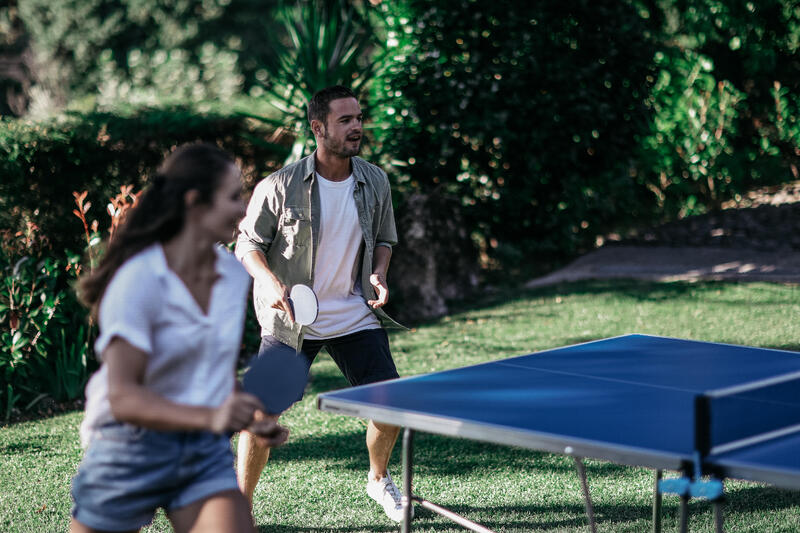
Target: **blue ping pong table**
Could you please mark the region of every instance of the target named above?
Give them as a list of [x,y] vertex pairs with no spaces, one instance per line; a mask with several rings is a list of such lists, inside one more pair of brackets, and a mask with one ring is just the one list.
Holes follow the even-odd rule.
[[[635,334],[589,342],[481,364],[320,394],[317,406],[323,410],[405,427],[403,439],[404,487],[406,514],[402,531],[411,530],[410,507],[413,501],[474,531],[486,532],[490,530],[412,493],[413,435],[417,431],[565,454],[574,457],[583,490],[589,523],[593,532],[596,528],[582,458],[589,457],[656,469],[652,529],[660,531],[661,493],[673,493],[681,497],[680,528],[687,530],[687,503],[691,497],[704,497],[714,502],[716,529],[722,531],[722,480],[729,478],[752,480],[800,490],[800,353]],[[682,477],[661,479],[661,470],[682,471]]]

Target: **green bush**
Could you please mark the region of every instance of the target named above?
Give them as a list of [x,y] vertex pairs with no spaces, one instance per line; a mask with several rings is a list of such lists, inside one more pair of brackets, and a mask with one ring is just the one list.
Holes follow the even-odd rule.
[[[0,418],[7,418],[15,410],[30,408],[46,397],[58,402],[81,397],[83,388],[96,360],[91,346],[96,332],[87,319],[88,312],[78,303],[72,285],[80,268],[90,268],[101,252],[99,227],[108,227],[113,216],[107,207],[132,187],[140,191],[149,173],[176,144],[198,140],[215,142],[239,157],[249,186],[279,165],[287,155],[290,144],[275,144],[264,140],[269,133],[256,128],[245,118],[200,113],[188,108],[132,110],[126,114],[98,113],[68,114],[43,122],[0,119],[0,224],[4,237],[0,247],[0,345]],[[76,204],[84,220],[75,217]],[[89,252],[85,258],[75,251]]]
[[401,192],[416,190],[452,193],[460,197],[478,242],[506,267],[540,259],[532,251],[566,258],[592,246],[598,236],[706,211],[757,186],[797,179],[800,160],[800,73],[795,64],[800,41],[800,7],[787,0],[739,3],[681,0],[590,2],[581,0],[533,2],[446,0],[435,5],[419,0],[384,4],[391,64],[372,89],[372,97],[380,104],[372,123],[380,154]]
[[114,59],[111,50],[104,50],[99,57],[99,69],[103,74],[101,83],[97,87],[97,104],[105,108],[112,108],[120,101],[136,105],[157,105],[169,102],[178,103],[214,101],[231,102],[243,89],[243,78],[237,67],[237,55],[233,52],[219,48],[212,43],[206,43],[199,49],[198,58],[181,49],[148,51],[130,50],[122,68]]
[[276,31],[272,10],[276,2],[261,0],[210,0],[202,2],[165,2],[145,0],[14,0],[9,7],[0,7],[0,23],[4,18],[16,20],[29,39],[37,60],[36,87],[31,91],[33,111],[39,114],[61,108],[70,101],[100,92],[99,100],[104,103],[117,96],[147,103],[175,102],[178,96],[194,103],[204,98],[227,99],[240,91],[247,91],[264,75],[261,66],[272,54],[271,43],[263,37]]
[[380,32],[382,25],[375,18],[376,9],[363,9],[348,0],[316,0],[302,3],[283,3],[274,12],[275,19],[281,23],[283,31],[265,36],[274,53],[266,57],[261,70],[263,82],[252,87],[251,94],[260,94],[271,109],[278,112],[277,117],[260,117],[251,113],[253,117],[290,133],[294,138],[294,146],[286,163],[295,161],[309,154],[315,147],[307,117],[307,103],[315,92],[332,85],[347,85],[357,94],[367,85],[374,71],[380,68],[384,57]]
[[755,181],[750,177],[754,167],[749,160],[750,152],[736,148],[740,138],[739,115],[745,95],[726,80],[718,81],[714,75],[713,61],[709,58],[687,50],[672,49],[656,55],[656,64],[662,67],[649,100],[654,115],[650,133],[639,140],[635,172],[638,182],[652,193],[661,212],[680,217],[701,213],[747,189]]
[[565,256],[592,243],[595,235],[637,214],[639,199],[629,172],[636,136],[645,132],[651,116],[644,104],[651,84],[655,46],[651,21],[629,2],[607,1],[574,1],[518,2],[491,0],[448,0],[434,5],[421,0],[385,4],[391,63],[373,88],[372,97],[379,105],[373,129],[384,162],[391,169],[399,190],[441,191],[459,196],[478,240],[487,243],[494,256],[514,263],[536,251]]
[[0,253],[0,399],[0,419],[5,420],[15,411],[32,408],[38,401],[48,397],[55,401],[73,400],[81,395],[89,374],[96,364],[90,353],[95,330],[86,320],[86,310],[79,304],[71,287],[79,268],[77,256],[67,259],[53,258],[33,226],[29,224],[29,231],[21,236],[5,231]]
[[795,65],[800,39],[800,7],[784,0],[768,0],[764,2],[726,3],[713,0],[690,2],[679,0],[662,0],[658,3],[665,20],[660,38],[662,47],[653,60],[658,71],[655,85],[647,103],[654,116],[649,133],[637,141],[636,164],[637,181],[651,191],[665,219],[700,213],[712,209],[754,187],[779,183],[798,178],[797,166],[800,153],[800,125],[797,121],[797,112],[800,108],[800,73]]
[[74,221],[72,192],[89,190],[89,200],[95,207],[90,216],[97,218],[123,185],[134,185],[138,191],[145,182],[147,173],[157,166],[169,150],[178,144],[199,140],[217,143],[241,159],[246,178],[250,183],[280,164],[288,152],[288,146],[271,143],[264,140],[272,133],[254,128],[246,118],[199,112],[186,106],[166,109],[139,109],[120,114],[98,112],[65,114],[43,122],[0,119],[0,211],[0,227],[23,231],[26,220],[34,223],[49,240],[54,250],[83,250],[85,243],[82,228]]

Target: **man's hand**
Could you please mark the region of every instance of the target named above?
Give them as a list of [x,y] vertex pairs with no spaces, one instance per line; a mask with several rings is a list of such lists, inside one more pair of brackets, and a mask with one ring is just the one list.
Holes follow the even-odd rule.
[[289,314],[293,323],[295,320],[293,309],[289,301],[289,289],[273,275],[267,279],[263,279],[260,283],[264,290],[263,298],[269,303],[271,308],[279,309],[284,311]]
[[295,318],[292,308],[289,302],[289,291],[285,285],[273,274],[267,263],[265,255],[261,251],[252,250],[241,259],[249,274],[255,279],[260,291],[259,296],[265,300],[271,308],[279,309],[284,311],[289,314],[290,318],[294,322]]
[[388,288],[384,274],[374,273],[370,275],[369,281],[374,288],[378,299],[370,300],[367,302],[372,308],[376,309],[384,306],[388,301]]

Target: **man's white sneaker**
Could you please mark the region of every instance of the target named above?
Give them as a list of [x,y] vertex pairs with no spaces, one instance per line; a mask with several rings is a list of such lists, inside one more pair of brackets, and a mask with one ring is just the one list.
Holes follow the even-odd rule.
[[[392,520],[396,522],[401,522],[404,517],[403,512],[402,497],[401,493],[388,472],[386,476],[379,480],[374,480],[371,471],[368,476],[367,491],[368,495],[382,506],[387,516]],[[413,518],[413,505],[411,508],[411,515]]]

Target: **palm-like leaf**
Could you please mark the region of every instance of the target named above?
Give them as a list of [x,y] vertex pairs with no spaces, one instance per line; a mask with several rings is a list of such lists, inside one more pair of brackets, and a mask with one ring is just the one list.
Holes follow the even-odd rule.
[[[265,96],[269,104],[283,114],[282,128],[294,135],[295,141],[289,160],[297,160],[311,149],[311,138],[306,119],[306,104],[315,91],[328,86],[339,84],[348,86],[358,93],[375,73],[385,57],[382,41],[376,33],[376,25],[372,23],[369,12],[359,9],[346,0],[313,0],[306,2],[280,5],[277,16],[284,26],[285,36],[271,36],[272,59],[265,67],[269,73],[269,86],[265,88]],[[248,115],[253,118],[267,118]]]

